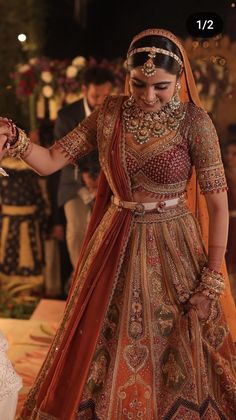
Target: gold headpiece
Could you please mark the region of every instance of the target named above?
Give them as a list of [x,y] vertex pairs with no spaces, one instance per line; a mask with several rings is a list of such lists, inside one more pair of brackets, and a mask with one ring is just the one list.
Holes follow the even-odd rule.
[[128,56],[126,57],[129,57],[137,53],[145,52],[149,52],[148,57],[150,58],[143,64],[142,68],[142,72],[146,75],[145,76],[149,77],[153,76],[156,72],[156,67],[154,63],[153,59],[155,59],[157,53],[161,53],[162,54],[167,55],[175,59],[181,67],[183,67],[183,63],[181,59],[174,53],[165,49],[156,47],[139,47],[141,48],[136,48],[128,52]]
[[[141,32],[134,37],[130,45],[127,57],[131,56],[137,52],[150,52],[148,56],[150,58],[143,64],[142,70],[145,75],[149,77],[155,74],[156,70],[153,60],[158,52],[163,54],[168,55],[175,59],[180,65],[183,68],[183,63],[181,59],[175,54],[169,51],[164,49],[153,47],[146,47],[142,48],[132,49],[132,45],[138,40],[147,36],[151,36],[156,35],[165,37],[171,40],[179,49],[183,57],[184,55],[184,50],[182,45],[178,38],[173,34],[167,30],[154,28],[155,29],[148,29]],[[155,48],[155,52],[154,49]]]

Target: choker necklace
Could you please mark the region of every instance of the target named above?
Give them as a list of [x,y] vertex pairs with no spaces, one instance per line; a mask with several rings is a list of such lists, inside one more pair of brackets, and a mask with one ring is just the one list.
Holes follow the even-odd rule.
[[178,128],[185,115],[183,102],[181,103],[177,95],[174,95],[172,99],[167,103],[157,112],[150,112],[142,110],[136,103],[132,96],[125,101],[123,105],[123,112],[122,116],[125,123],[126,131],[133,134],[136,141],[140,144],[144,144],[154,137],[160,137],[165,135]]

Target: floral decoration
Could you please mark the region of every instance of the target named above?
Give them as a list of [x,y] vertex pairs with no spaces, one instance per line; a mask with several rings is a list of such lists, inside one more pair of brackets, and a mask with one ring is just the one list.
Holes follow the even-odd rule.
[[122,60],[118,59],[111,62],[104,60],[98,63],[92,56],[88,59],[82,56],[77,56],[71,62],[68,60],[52,60],[46,57],[38,57],[31,59],[26,63],[17,64],[15,71],[11,75],[14,82],[16,95],[19,100],[25,109],[29,113],[30,125],[31,129],[34,128],[37,122],[36,119],[42,119],[46,117],[48,112],[50,120],[55,120],[59,109],[66,104],[74,101],[81,97],[81,89],[85,70],[95,65],[110,69],[114,73],[115,79],[115,91],[119,92],[123,91],[125,75],[125,71]]

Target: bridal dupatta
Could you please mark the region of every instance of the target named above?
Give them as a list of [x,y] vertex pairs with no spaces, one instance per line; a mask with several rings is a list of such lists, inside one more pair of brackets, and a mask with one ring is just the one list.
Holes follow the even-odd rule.
[[[39,374],[35,384],[31,390],[25,403],[20,419],[50,419],[59,418],[63,420],[70,420],[74,419],[85,383],[97,340],[119,271],[130,233],[132,216],[130,210],[124,210],[120,212],[113,208],[106,211],[112,193],[106,179],[112,184],[117,196],[128,201],[132,200],[126,175],[121,165],[121,154],[119,138],[122,127],[120,120],[120,107],[123,99],[121,96],[116,110],[111,110],[108,114],[110,130],[114,132],[112,136],[109,131],[107,138],[110,144],[103,140],[105,147],[100,151],[104,164],[105,177],[103,170],[101,173],[96,203],[81,253],[74,281],[63,319],[45,362]],[[103,122],[108,126],[108,121]]]

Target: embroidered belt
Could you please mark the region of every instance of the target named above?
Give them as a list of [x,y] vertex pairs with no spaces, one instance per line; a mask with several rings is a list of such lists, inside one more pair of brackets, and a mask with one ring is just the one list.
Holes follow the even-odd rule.
[[148,202],[144,203],[140,202],[132,202],[120,200],[117,196],[112,196],[111,199],[112,203],[116,205],[120,211],[123,208],[132,210],[135,214],[139,215],[143,215],[146,213],[144,212],[155,210],[160,213],[164,211],[165,209],[175,207],[179,204],[184,202],[184,196],[179,197],[171,199],[155,202]]

